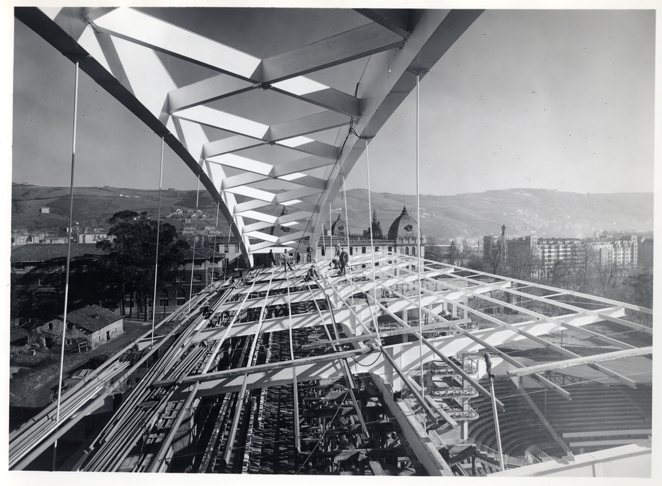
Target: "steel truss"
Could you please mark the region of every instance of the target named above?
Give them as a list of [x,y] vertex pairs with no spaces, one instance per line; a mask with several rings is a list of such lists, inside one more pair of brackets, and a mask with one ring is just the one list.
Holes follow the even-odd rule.
[[[290,447],[300,459],[309,454],[319,463],[325,457],[310,446],[310,389],[340,385],[335,399],[355,417],[361,444],[368,446],[375,433],[365,415],[373,412],[363,398],[370,389],[380,397],[381,408],[408,439],[423,441],[409,452],[431,474],[452,474],[435,448],[426,446],[425,436],[434,440],[473,417],[467,402],[475,394],[491,395],[479,382],[481,367],[463,365],[463,358],[483,349],[511,364],[509,373],[521,380],[526,376],[570,399],[572,394],[544,376],[546,370],[588,365],[609,379],[636,386],[636,377],[624,376],[599,363],[651,353],[651,348],[638,348],[608,336],[605,341],[619,352],[581,357],[545,337],[564,328],[593,339],[600,334],[584,327],[607,319],[644,332],[652,332],[636,322],[637,315],[649,315],[649,310],[573,292],[577,305],[553,300],[559,296],[570,296],[570,292],[428,261],[421,268],[421,287],[417,282],[416,258],[388,253],[375,261],[373,282],[370,255],[352,258],[352,277],[338,276],[325,263],[296,265],[293,272],[278,268],[256,269],[232,282],[216,282],[195,297],[189,313],[187,304],[158,326],[173,325],[168,335],[156,336],[153,348],[145,335],[135,345],[144,349],[139,360],[127,361],[125,349],[82,383],[63,395],[64,425],[54,433],[48,409],[10,436],[10,468],[23,469],[75,423],[114,393],[173,335],[179,337],[160,351],[160,356],[128,394],[110,422],[88,448],[76,467],[91,471],[169,471],[176,466],[182,436],[199,434],[204,424],[197,424],[207,407],[221,411],[205,456],[208,470],[252,460],[251,453],[244,451],[247,431],[262,424],[246,417],[261,417],[271,390],[289,390],[288,417],[292,432]],[[523,342],[560,352],[563,358],[538,367],[527,366],[501,348]],[[418,323],[409,319],[418,308],[419,293],[424,311],[423,336],[419,334]],[[435,376],[453,376],[455,386],[441,391],[434,385]],[[481,308],[498,304],[510,313],[486,314]],[[428,383],[422,390],[418,365],[422,358]],[[316,267],[320,279],[305,279],[311,265]],[[287,351],[274,355],[282,335]],[[421,357],[417,342],[422,336],[425,347]],[[640,357],[643,367],[650,367],[651,361]],[[330,440],[334,432],[324,432],[323,440]],[[212,312],[202,315],[204,306],[211,306]],[[527,296],[519,302],[508,296]],[[422,428],[420,414],[427,416]]]

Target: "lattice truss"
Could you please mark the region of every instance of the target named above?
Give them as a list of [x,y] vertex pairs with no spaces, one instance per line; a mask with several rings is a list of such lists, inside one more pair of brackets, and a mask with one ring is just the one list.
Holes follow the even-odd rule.
[[[364,419],[376,410],[386,410],[410,445],[435,439],[435,432],[458,428],[476,415],[466,403],[472,397],[491,394],[479,382],[480,353],[486,351],[511,365],[507,375],[531,380],[569,400],[572,394],[537,365],[531,366],[505,349],[514,343],[527,343],[537,352],[549,351],[544,367],[553,370],[580,366],[588,380],[636,387],[637,383],[650,381],[652,347],[636,347],[629,338],[632,332],[652,338],[652,313],[649,309],[579,293],[386,252],[373,260],[371,255],[354,256],[344,277],[324,261],[298,265],[288,271],[281,267],[252,270],[241,278],[212,284],[164,321],[152,346],[149,333],[105,363],[63,397],[62,425],[56,430],[52,419],[54,404],[10,436],[10,469],[23,469],[69,428],[133,380],[136,384],[112,419],[91,445],[78,467],[91,471],[170,471],[173,440],[188,433],[192,413],[207,417],[208,400],[219,397],[213,434],[200,447],[201,460],[193,465],[200,472],[219,472],[218,464],[227,464],[227,472],[244,470],[255,457],[267,458],[251,441],[261,419],[270,396],[287,392],[288,434],[280,439],[285,450],[305,456],[314,453],[317,440],[309,437],[310,413],[299,400],[312,390],[338,380],[343,385],[335,400],[357,417],[356,432],[370,438]],[[437,451],[441,444],[413,451],[429,474],[453,474]],[[585,341],[581,356],[549,337],[564,330]],[[360,407],[354,394],[359,391],[364,395],[372,389],[381,401],[380,408]],[[426,378],[422,389],[420,370],[430,375],[453,377],[455,385],[442,389]],[[615,359],[628,361],[625,374],[613,365]],[[407,398],[398,404],[389,398],[395,391]],[[427,432],[421,432],[416,417],[425,417]],[[592,325],[609,322],[611,331]],[[420,286],[416,265],[422,263]],[[310,267],[315,266],[318,276],[311,278]],[[567,445],[559,438],[559,443],[571,455]]]
[[[154,130],[187,163],[216,201],[231,226],[245,256],[272,246],[294,246],[304,238],[318,240],[324,205],[332,200],[366,146],[356,135],[348,136],[351,124],[359,137],[373,137],[416,84],[417,74],[421,79],[482,11],[410,10],[115,8],[18,8],[16,16],[61,51]],[[276,237],[267,230],[277,224],[289,230]]]

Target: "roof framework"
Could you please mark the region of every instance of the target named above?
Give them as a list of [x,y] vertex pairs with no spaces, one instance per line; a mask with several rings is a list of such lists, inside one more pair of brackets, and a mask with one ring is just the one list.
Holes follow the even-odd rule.
[[[439,434],[461,428],[472,412],[467,399],[492,393],[480,384],[480,353],[487,351],[506,364],[520,385],[526,379],[569,400],[573,394],[541,371],[579,366],[593,380],[635,387],[645,376],[620,371],[615,360],[637,360],[637,368],[650,375],[650,347],[638,347],[619,335],[608,335],[591,324],[608,323],[652,336],[651,310],[606,299],[391,253],[352,256],[349,277],[339,276],[323,262],[295,266],[294,270],[255,268],[236,279],[214,283],[158,325],[160,335],[153,341],[145,334],[63,394],[59,428],[53,423],[55,404],[10,435],[9,468],[24,469],[85,416],[95,411],[140,369],[143,376],[75,467],[87,471],[172,471],[176,446],[195,415],[215,400],[216,422],[196,468],[214,472],[219,463],[247,464],[252,443],[245,430],[256,430],[265,413],[261,406],[276,387],[285,395],[293,434],[281,439],[289,450],[316,460],[325,456],[314,444],[337,431],[326,428],[321,440],[312,434],[309,419],[351,413],[358,421],[348,429],[368,440],[376,426],[386,431],[393,421],[409,446],[397,452],[415,457],[421,471],[434,476],[454,474],[440,453]],[[323,212],[364,150],[363,138],[373,137],[417,83],[479,15],[481,11],[399,10],[270,11],[279,18],[269,27],[261,10],[214,9],[194,10],[119,8],[16,8],[16,16],[74,62],[163,139],[199,177],[228,220],[245,256],[275,246],[296,246],[305,238],[319,239]],[[564,330],[618,350],[581,356],[557,343],[549,335]],[[553,352],[545,368],[536,368],[508,351],[508,346],[525,343],[536,352]],[[418,373],[423,368],[427,375],[442,374],[456,381],[448,390],[433,389]],[[372,474],[384,474],[378,460],[383,449],[366,450]],[[291,225],[293,232],[274,237],[262,231],[277,223]],[[308,401],[321,398],[334,407],[305,408]],[[313,265],[319,276],[311,280],[303,278]],[[246,32],[238,36],[238,17],[245,21]],[[388,416],[388,420],[366,421],[367,415]],[[421,323],[410,315],[421,306]],[[379,400],[365,406],[365,396]]]
[[[84,70],[93,79],[141,119],[181,157],[220,206],[249,263],[253,252],[276,246],[300,246],[302,239],[319,239],[324,206],[334,198],[366,146],[360,139],[373,137],[417,83],[443,55],[480,14],[480,10],[356,10],[270,9],[268,18],[263,9],[189,9],[114,8],[16,8],[16,16]],[[289,223],[290,233],[275,238],[263,231],[276,223]],[[290,214],[276,218],[286,206]]]
[[[135,471],[166,471],[170,468],[173,443],[193,410],[211,397],[228,397],[242,404],[252,391],[335,381],[346,382],[345,406],[359,417],[364,436],[370,435],[355,393],[366,379],[409,396],[402,405],[382,397],[389,407],[405,407],[406,415],[399,414],[401,430],[415,429],[411,418],[423,413],[431,430],[442,431],[462,427],[461,417],[441,402],[459,398],[440,398],[439,392],[419,386],[419,364],[422,360],[426,369],[448,369],[464,385],[451,389],[458,396],[491,395],[459,356],[478,356],[484,349],[511,365],[509,375],[521,380],[526,376],[569,401],[573,394],[542,373],[551,369],[590,369],[594,380],[634,386],[646,377],[636,374],[626,376],[611,367],[614,360],[640,360],[637,366],[650,372],[652,347],[640,347],[585,327],[608,320],[639,332],[650,333],[650,310],[610,300],[423,260],[421,287],[417,282],[415,257],[386,252],[375,261],[376,286],[372,279],[372,256],[356,255],[350,262],[351,277],[339,276],[324,261],[314,264],[320,278],[305,279],[311,264],[296,265],[292,272],[280,267],[252,270],[241,279],[214,283],[159,325],[175,325],[171,332],[158,338],[150,350],[148,336],[136,343],[146,354],[132,366],[120,358],[121,352],[63,397],[63,425],[55,432],[52,421],[52,406],[10,436],[10,468],[22,469],[86,414],[91,412],[175,333],[180,335],[148,372],[94,442],[80,466],[86,471],[125,471],[128,463]],[[593,339],[599,337],[618,352],[577,355],[547,337],[562,329]],[[247,446],[239,440],[241,414],[228,415],[226,447],[220,451],[209,445],[210,457],[220,454],[228,461],[234,462],[237,451]],[[549,349],[559,353],[541,366],[531,366],[505,350],[511,345],[524,342],[539,350]],[[309,436],[297,425],[311,412],[301,408],[297,392],[291,405],[297,426],[291,447],[304,453]],[[453,474],[438,453],[426,449],[415,454],[430,474]],[[418,320],[407,319],[407,312],[418,308],[417,294],[422,295],[424,349],[420,354]],[[289,352],[264,360],[264,353],[278,337],[289,347]],[[229,366],[220,358],[233,350],[241,357]],[[510,308],[510,314],[490,312],[490,307]]]

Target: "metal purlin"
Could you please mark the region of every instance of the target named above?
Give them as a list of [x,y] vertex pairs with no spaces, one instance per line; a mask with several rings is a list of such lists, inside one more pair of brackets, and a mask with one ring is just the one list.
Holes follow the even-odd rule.
[[194,270],[195,254],[196,245],[197,233],[198,214],[197,214],[199,202],[199,191],[200,177],[199,174],[197,179],[196,200],[196,211],[195,215],[196,217],[193,241],[192,258],[191,264],[190,287],[188,305],[188,312],[190,315],[191,302],[193,295],[192,291]]
[[[56,421],[55,430],[56,434],[59,425],[63,377],[64,355],[66,339],[68,298],[71,252],[71,241],[73,230],[72,226],[73,216],[73,196],[76,143],[77,125],[78,94],[79,88],[79,63],[75,62],[75,69],[74,111],[73,116],[72,150],[71,161],[70,192],[69,225],[65,282],[65,293],[64,308],[62,330],[62,337],[60,359],[60,367],[58,383],[58,390],[56,412]],[[55,471],[57,450],[57,438],[54,443],[52,467]]]
[[161,137],[161,150],[160,167],[159,190],[159,199],[157,223],[156,251],[155,260],[154,290],[153,294],[152,317],[151,347],[154,343],[155,316],[156,312],[157,284],[158,274],[159,242],[160,244],[160,223],[161,215],[162,193],[162,178],[163,170],[164,148],[164,139]]

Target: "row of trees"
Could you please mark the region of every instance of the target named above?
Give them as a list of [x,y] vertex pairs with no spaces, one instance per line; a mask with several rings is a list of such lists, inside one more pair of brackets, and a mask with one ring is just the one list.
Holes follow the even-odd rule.
[[506,255],[501,246],[504,241],[498,240],[492,251],[480,256],[472,251],[468,245],[457,245],[453,241],[445,252],[440,251],[438,247],[433,247],[426,251],[426,256],[433,260],[521,280],[533,281],[565,289],[604,297],[652,308],[653,298],[653,277],[650,272],[643,270],[636,270],[601,261],[600,255],[596,250],[589,248],[573,261],[559,260],[552,268],[545,268],[541,260],[530,249],[509,247]]

